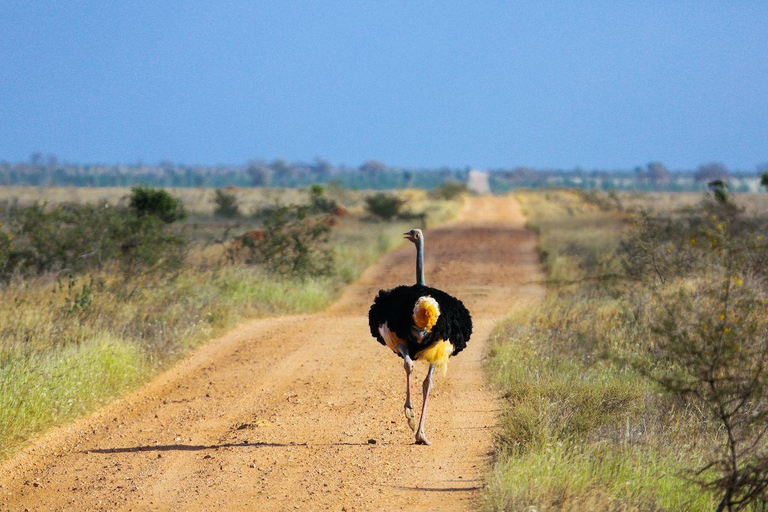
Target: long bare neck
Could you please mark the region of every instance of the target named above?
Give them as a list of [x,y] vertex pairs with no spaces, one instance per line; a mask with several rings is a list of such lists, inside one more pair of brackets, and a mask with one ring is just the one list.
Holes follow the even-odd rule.
[[416,242],[416,280],[417,284],[421,285],[426,286],[424,271],[424,253],[423,248],[424,244],[422,235]]

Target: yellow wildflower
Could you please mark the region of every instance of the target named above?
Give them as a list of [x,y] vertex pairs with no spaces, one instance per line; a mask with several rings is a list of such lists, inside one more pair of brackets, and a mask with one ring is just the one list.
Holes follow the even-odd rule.
[[695,239],[691,239],[689,242],[690,246],[695,246],[696,242],[696,240]]
[[721,321],[725,320],[725,316],[724,314],[720,314],[719,317],[719,318]]

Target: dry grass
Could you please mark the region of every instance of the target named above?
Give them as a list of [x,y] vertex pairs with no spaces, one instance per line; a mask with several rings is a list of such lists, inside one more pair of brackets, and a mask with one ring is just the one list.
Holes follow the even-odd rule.
[[[130,188],[122,187],[89,188],[77,187],[16,187],[2,186],[0,190],[0,201],[18,201],[20,205],[29,205],[36,202],[41,203],[57,204],[67,202],[93,202],[106,201],[112,204],[123,203],[130,192]],[[257,209],[278,200],[287,204],[303,202],[307,195],[300,189],[239,188],[233,187],[225,190],[237,197],[242,210],[247,215],[251,214]],[[194,216],[212,216],[215,207],[214,198],[214,189],[204,188],[168,188],[171,194],[181,199],[190,214]]]
[[[680,209],[693,207],[700,203],[703,197],[703,193],[680,193],[658,192],[641,193],[631,192],[620,192],[616,195],[626,209],[638,211],[650,208],[659,212],[672,212]],[[768,194],[762,193],[738,193],[731,196],[751,214],[758,213],[764,213],[768,211]]]

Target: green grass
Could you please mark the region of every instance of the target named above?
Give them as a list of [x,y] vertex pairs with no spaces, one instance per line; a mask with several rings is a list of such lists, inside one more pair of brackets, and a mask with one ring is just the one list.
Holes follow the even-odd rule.
[[32,434],[50,425],[57,424],[78,416],[105,402],[118,393],[142,381],[149,371],[147,360],[138,346],[101,335],[98,339],[90,340],[78,345],[71,345],[44,353],[36,353],[23,358],[12,358],[0,367],[0,393],[3,405],[0,409],[0,426],[4,434],[1,442],[5,452],[24,441]]
[[548,279],[548,295],[542,302],[522,306],[496,329],[492,340],[487,372],[506,403],[496,444],[496,455],[482,499],[483,510],[714,510],[718,500],[691,482],[686,469],[698,467],[706,455],[691,442],[704,434],[694,415],[662,394],[628,362],[644,336],[643,327],[633,320],[637,305],[622,283],[608,278],[620,269],[615,253],[627,224],[617,212],[604,212],[584,202],[576,193],[559,192],[517,194],[531,225],[540,235],[540,248]]
[[[224,256],[225,244],[196,243],[184,267],[169,275],[152,274],[124,282],[118,274],[107,272],[92,273],[59,282],[54,274],[15,280],[0,290],[0,458],[7,457],[31,438],[45,430],[89,412],[147,380],[200,345],[245,319],[282,314],[316,312],[330,305],[343,289],[383,254],[402,243],[402,233],[413,226],[404,222],[378,223],[362,221],[362,213],[351,214],[332,230],[331,243],[336,256],[335,271],[329,276],[304,280],[276,276],[257,266],[227,263]],[[430,207],[429,223],[444,221],[459,211],[460,201],[428,203],[422,192],[412,191],[410,201],[415,209]],[[196,228],[218,233],[224,230],[217,224]],[[286,197],[273,199],[294,200],[294,191],[288,191]],[[354,204],[361,202],[359,197],[347,198]],[[197,240],[211,238],[203,233]]]

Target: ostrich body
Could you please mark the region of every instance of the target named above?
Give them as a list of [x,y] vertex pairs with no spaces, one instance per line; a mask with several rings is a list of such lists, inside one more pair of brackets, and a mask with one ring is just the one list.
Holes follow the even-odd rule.
[[[421,230],[414,229],[403,235],[415,244],[417,249],[416,268],[417,284],[409,286],[404,285],[388,290],[380,290],[369,312],[369,324],[372,336],[403,359],[406,376],[406,398],[404,410],[409,425],[416,433],[416,444],[432,444],[426,437],[424,430],[428,398],[433,385],[433,375],[436,367],[446,368],[450,356],[457,354],[465,348],[472,331],[471,316],[461,301],[440,290],[426,286],[423,259],[424,238]],[[415,360],[426,361],[430,366],[423,384],[423,398],[421,416],[417,430],[410,395],[410,382]]]

